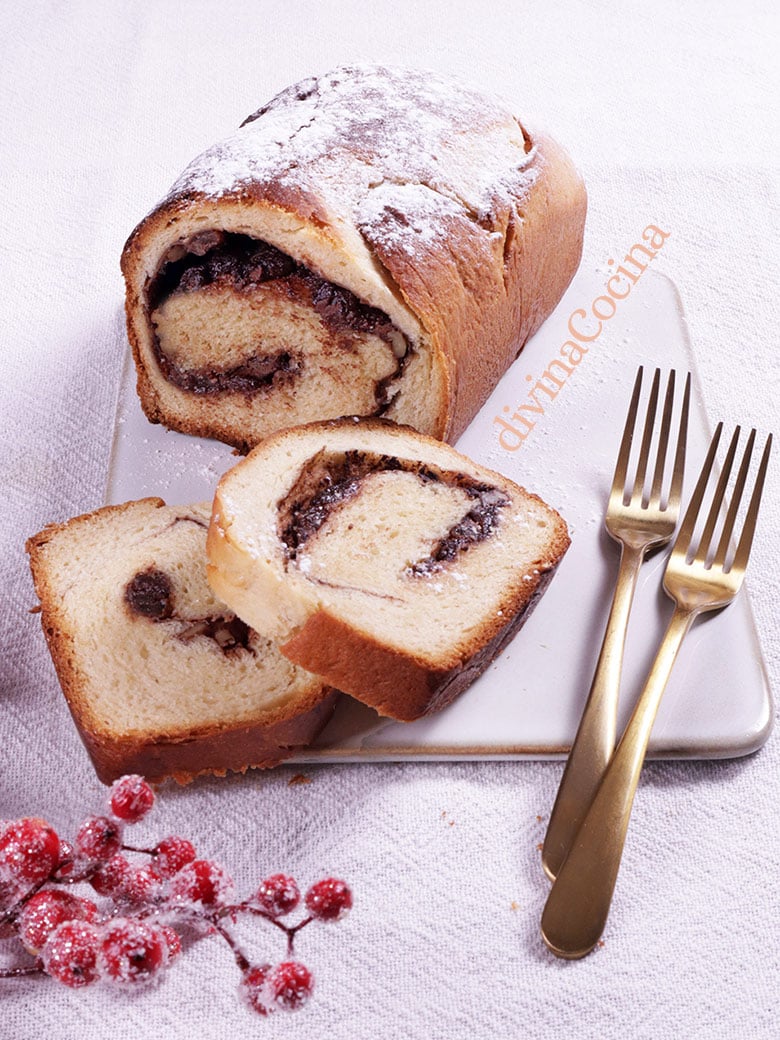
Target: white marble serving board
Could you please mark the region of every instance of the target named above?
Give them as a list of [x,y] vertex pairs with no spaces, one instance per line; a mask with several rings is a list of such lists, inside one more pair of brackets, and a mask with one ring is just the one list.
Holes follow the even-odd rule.
[[[555,758],[568,752],[586,698],[604,630],[617,568],[618,548],[604,532],[603,515],[631,390],[638,365],[693,374],[694,388],[688,446],[688,477],[684,488],[690,490],[709,441],[710,426],[703,406],[679,294],[671,281],[649,267],[601,325],[591,310],[613,271],[582,268],[553,315],[529,343],[457,445],[460,450],[537,493],[562,513],[571,528],[572,545],[543,599],[511,645],[457,701],[435,716],[409,724],[394,723],[346,697],[316,745],[294,761],[393,761],[412,757],[420,759]],[[657,758],[718,758],[748,754],[762,745],[772,728],[772,702],[746,589],[733,606],[696,622],[680,652],[651,738],[650,755]],[[110,504],[156,494],[174,505],[209,499],[220,474],[237,461],[226,446],[174,433],[148,423],[137,402],[133,366],[128,358],[121,388],[107,497]],[[670,615],[671,603],[661,589],[664,552],[644,564],[634,604],[625,655],[620,724],[624,724]],[[574,341],[567,327],[573,313],[575,330],[594,338],[570,375],[555,367],[563,381],[554,397],[535,392],[541,412],[526,412],[533,428],[511,418],[567,342]],[[502,447],[496,416],[505,419],[525,440],[507,430]],[[605,300],[595,306],[605,316],[613,307]]]

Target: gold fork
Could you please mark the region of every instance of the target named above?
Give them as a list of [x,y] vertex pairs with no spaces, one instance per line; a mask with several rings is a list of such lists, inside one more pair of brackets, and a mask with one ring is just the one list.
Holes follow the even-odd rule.
[[[702,507],[712,471],[722,427],[719,423],[662,579],[664,588],[675,603],[673,614],[643,689],[630,720],[549,895],[541,921],[543,940],[555,955],[578,959],[591,951],[600,938],[607,919],[626,836],[633,801],[655,717],[682,640],[698,614],[724,607],[735,598],[743,582],[754,533],[772,441],[771,435],[767,438],[739,539],[734,547],[735,528],[753,453],[755,430],[749,434],[729,505],[723,518],[726,491],[740,435],[739,426],[734,432],[706,519]],[[720,522],[720,535],[713,555],[712,545]],[[696,532],[704,522],[697,542]]]
[[640,568],[648,551],[670,542],[677,524],[684,468],[690,393],[690,375],[686,378],[669,491],[665,499],[662,488],[670,437],[675,385],[675,371],[670,371],[657,441],[655,464],[649,494],[645,490],[659,395],[660,371],[656,368],[651,387],[633,484],[627,489],[631,449],[635,434],[643,371],[641,366],[637,373],[614,474],[605,518],[606,530],[621,546],[620,562],[611,609],[602,647],[583,714],[566,764],[552,811],[542,851],[542,864],[547,875],[554,880],[566,856],[615,747],[618,698],[627,625]]

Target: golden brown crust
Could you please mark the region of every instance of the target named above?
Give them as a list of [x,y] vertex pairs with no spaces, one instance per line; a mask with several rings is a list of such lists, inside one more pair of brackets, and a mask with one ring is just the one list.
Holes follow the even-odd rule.
[[569,544],[568,536],[561,534],[553,555],[555,561],[538,573],[535,580],[506,601],[502,609],[503,623],[491,617],[472,636],[469,646],[463,646],[449,666],[432,667],[428,663],[397,652],[322,609],[310,616],[302,628],[280,648],[291,661],[322,677],[324,681],[375,709],[382,715],[400,721],[412,721],[443,708],[474,682],[520,630],[544,592]]
[[[429,388],[402,391],[418,395],[416,406],[392,417],[452,443],[459,437],[526,342],[557,304],[580,262],[586,205],[584,185],[565,152],[549,138],[522,130],[526,151],[519,168],[476,169],[474,181],[486,174],[485,200],[460,199],[461,172],[448,181],[447,158],[442,159],[441,183],[430,175],[426,162],[411,156],[407,183],[393,184],[397,171],[384,169],[384,141],[372,144],[369,123],[363,136],[348,126],[334,144],[335,159],[315,148],[297,157],[300,119],[306,131],[329,109],[328,75],[284,91],[233,138],[206,154],[130,236],[121,259],[127,286],[126,307],[129,337],[138,373],[138,393],[148,418],[196,435],[216,437],[246,451],[257,441],[223,416],[219,403],[206,412],[191,412],[164,386],[153,355],[146,289],[168,247],[184,234],[213,227],[263,238],[333,281],[322,260],[344,274],[341,283],[376,307],[390,301],[389,317],[418,328],[417,349],[431,355]],[[486,126],[506,138],[518,122],[485,98],[451,85],[453,110],[462,121],[466,111],[476,122],[457,126],[451,137],[466,143],[452,165],[475,160],[467,150]],[[273,150],[282,165],[275,165],[257,144],[260,172],[214,188],[210,172],[224,176],[236,154],[242,159],[258,129],[266,118],[285,119],[289,113],[290,148]],[[366,91],[385,90],[388,98],[406,89],[423,97],[429,85],[420,73],[374,70]],[[375,168],[380,191],[368,198],[362,186],[366,168]],[[368,278],[379,296],[369,299],[357,284],[370,267]],[[299,115],[317,91],[326,99]],[[339,192],[356,198],[340,209]],[[358,81],[369,72],[345,70]]]
[[272,725],[246,725],[207,730],[178,739],[157,738],[144,740],[120,739],[94,733],[81,726],[80,716],[74,714],[74,720],[100,780],[107,785],[126,773],[138,773],[154,783],[170,777],[183,785],[204,774],[225,775],[228,771],[243,772],[251,768],[271,768],[311,744],[330,719],[340,696],[337,691],[330,691],[324,698],[320,699],[308,710],[301,711],[299,705],[295,714]]
[[[551,138],[541,135],[527,136],[534,149],[536,178],[521,211],[509,207],[495,215],[487,228],[462,213],[452,212],[443,217],[448,245],[418,265],[405,249],[394,247],[394,236],[366,226],[362,230],[379,260],[387,268],[407,302],[431,337],[431,343],[446,365],[448,411],[433,434],[454,444],[526,343],[556,306],[580,264],[587,201],[583,183],[566,153]],[[494,245],[494,235],[499,234],[503,243],[500,260]],[[384,217],[389,223],[398,218],[388,212]]]
[[185,728],[179,731],[132,735],[113,732],[109,724],[95,715],[89,699],[90,680],[83,667],[83,659],[75,644],[72,623],[61,607],[61,592],[53,586],[47,560],[47,545],[54,536],[69,528],[127,512],[142,504],[164,509],[166,502],[156,497],[100,509],[65,522],[50,524],[26,541],[35,589],[39,599],[41,623],[57,676],[74,723],[100,780],[108,785],[125,773],[139,773],[154,783],[170,777],[183,784],[204,773],[223,775],[227,772],[274,766],[313,741],[332,716],[339,694],[315,685],[305,697],[298,696],[283,707],[264,711],[252,723],[215,725]]

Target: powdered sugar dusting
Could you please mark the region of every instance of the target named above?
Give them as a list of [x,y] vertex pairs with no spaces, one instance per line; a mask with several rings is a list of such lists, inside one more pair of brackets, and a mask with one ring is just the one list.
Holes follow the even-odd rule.
[[[529,149],[520,124],[501,103],[443,77],[420,71],[358,65],[341,68],[327,75],[299,83],[280,94],[239,129],[192,162],[174,186],[173,193],[194,191],[217,197],[240,190],[249,183],[271,184],[321,198],[329,214],[359,227],[369,226],[385,237],[395,236],[405,249],[428,249],[442,232],[437,218],[450,214],[476,221],[490,233],[505,226],[507,209],[515,209],[529,191],[535,178],[534,149]],[[399,208],[406,217],[402,225],[382,217]]]
[[368,192],[356,207],[355,218],[359,227],[372,229],[372,238],[379,238],[392,249],[415,252],[429,248],[448,234],[448,217],[462,216],[463,208],[458,202],[422,183],[401,184],[393,182],[382,182]]

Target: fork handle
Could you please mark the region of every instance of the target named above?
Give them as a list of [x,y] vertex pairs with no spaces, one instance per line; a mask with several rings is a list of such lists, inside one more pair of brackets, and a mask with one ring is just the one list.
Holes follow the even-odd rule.
[[624,846],[635,793],[657,711],[680,646],[697,612],[676,606],[635,709],[582,823],[571,849],[550,892],[542,917],[541,925],[544,941],[553,953],[563,958],[579,958],[591,951],[601,936],[607,919]]
[[558,874],[614,750],[618,699],[626,631],[638,576],[645,552],[645,545],[631,546],[622,541],[620,561],[612,604],[599,657],[586,704],[562,777],[550,818],[542,850],[542,865],[549,878],[554,879]]

